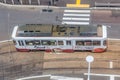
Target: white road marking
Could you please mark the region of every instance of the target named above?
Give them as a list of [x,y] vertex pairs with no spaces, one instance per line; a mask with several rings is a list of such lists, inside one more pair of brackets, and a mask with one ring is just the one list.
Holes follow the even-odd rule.
[[82,16],[86,17],[90,17],[90,14],[64,14],[64,16],[81,16],[82,18]]
[[115,80],[115,77],[114,76],[110,76],[110,80]]
[[51,78],[49,79],[56,80],[83,80],[83,78],[75,78],[71,77],[59,76],[51,76]]
[[76,9],[70,10],[71,9],[67,10],[64,10],[63,18],[62,21],[63,19],[62,24],[78,25],[89,25],[90,21],[90,14],[91,10],[85,10],[87,9],[83,10],[85,9],[78,10],[74,10]]
[[63,12],[71,12],[82,13],[90,13],[90,10],[66,10]]
[[62,24],[66,24],[75,25],[88,25],[90,23],[88,22],[69,22],[65,21],[63,22],[62,23]]
[[0,41],[0,43],[2,43],[11,41],[13,40],[3,40],[5,41]]
[[[115,80],[115,77],[120,77],[120,75],[107,74],[100,74],[90,73],[91,76],[99,76],[110,77],[110,80]],[[84,73],[84,75],[88,75],[88,73]]]
[[40,78],[49,77],[50,79],[59,80],[83,80],[83,78],[75,78],[71,77],[59,76],[46,75],[41,75],[43,76],[34,76],[28,77],[17,79],[15,80],[24,80],[33,79]]
[[[90,75],[97,76],[111,76],[120,77],[120,75],[108,74],[102,74],[90,73]],[[84,73],[84,75],[88,75],[88,73]]]
[[108,40],[120,40],[120,39],[112,38],[108,38]]
[[39,76],[34,76],[28,77],[17,79],[15,80],[25,80],[38,78],[46,77],[50,77],[52,75],[43,75]]
[[113,68],[113,62],[111,60],[109,63],[109,68]]
[[87,21],[91,19],[88,18],[74,18],[70,17],[72,18],[68,17],[64,17],[63,20],[78,20]]

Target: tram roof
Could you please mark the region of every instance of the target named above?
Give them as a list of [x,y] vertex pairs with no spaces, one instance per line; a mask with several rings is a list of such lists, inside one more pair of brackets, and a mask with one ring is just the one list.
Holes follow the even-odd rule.
[[96,26],[86,25],[73,26],[72,24],[71,26],[65,25],[57,25],[41,24],[25,24],[27,25],[17,26],[16,27],[16,31],[14,27],[13,35],[16,35],[13,37],[101,37],[103,36],[103,32],[102,27],[101,25]]

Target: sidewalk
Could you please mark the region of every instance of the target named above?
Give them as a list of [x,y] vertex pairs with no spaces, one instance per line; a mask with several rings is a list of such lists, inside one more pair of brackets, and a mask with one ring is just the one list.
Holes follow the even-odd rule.
[[64,7],[59,7],[55,6],[43,5],[17,5],[5,4],[0,2],[0,6],[3,7],[15,9],[20,9],[18,8],[23,9],[34,9],[32,10],[37,9],[43,8],[46,9],[50,8],[54,9],[61,8],[66,8]]

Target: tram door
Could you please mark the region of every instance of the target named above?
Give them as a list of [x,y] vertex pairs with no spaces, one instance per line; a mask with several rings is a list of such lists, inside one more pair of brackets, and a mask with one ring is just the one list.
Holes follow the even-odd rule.
[[72,49],[72,41],[70,40],[66,40],[66,49]]
[[65,48],[65,41],[63,40],[58,40],[58,48],[63,49]]
[[24,41],[22,40],[18,40],[18,44],[19,48],[25,48]]

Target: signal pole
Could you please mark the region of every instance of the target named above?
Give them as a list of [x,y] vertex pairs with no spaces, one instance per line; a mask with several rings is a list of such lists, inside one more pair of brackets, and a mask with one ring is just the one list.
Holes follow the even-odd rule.
[[89,54],[86,58],[86,60],[88,63],[88,76],[87,80],[90,80],[90,74],[91,62],[95,61],[94,60],[94,57],[90,55]]

